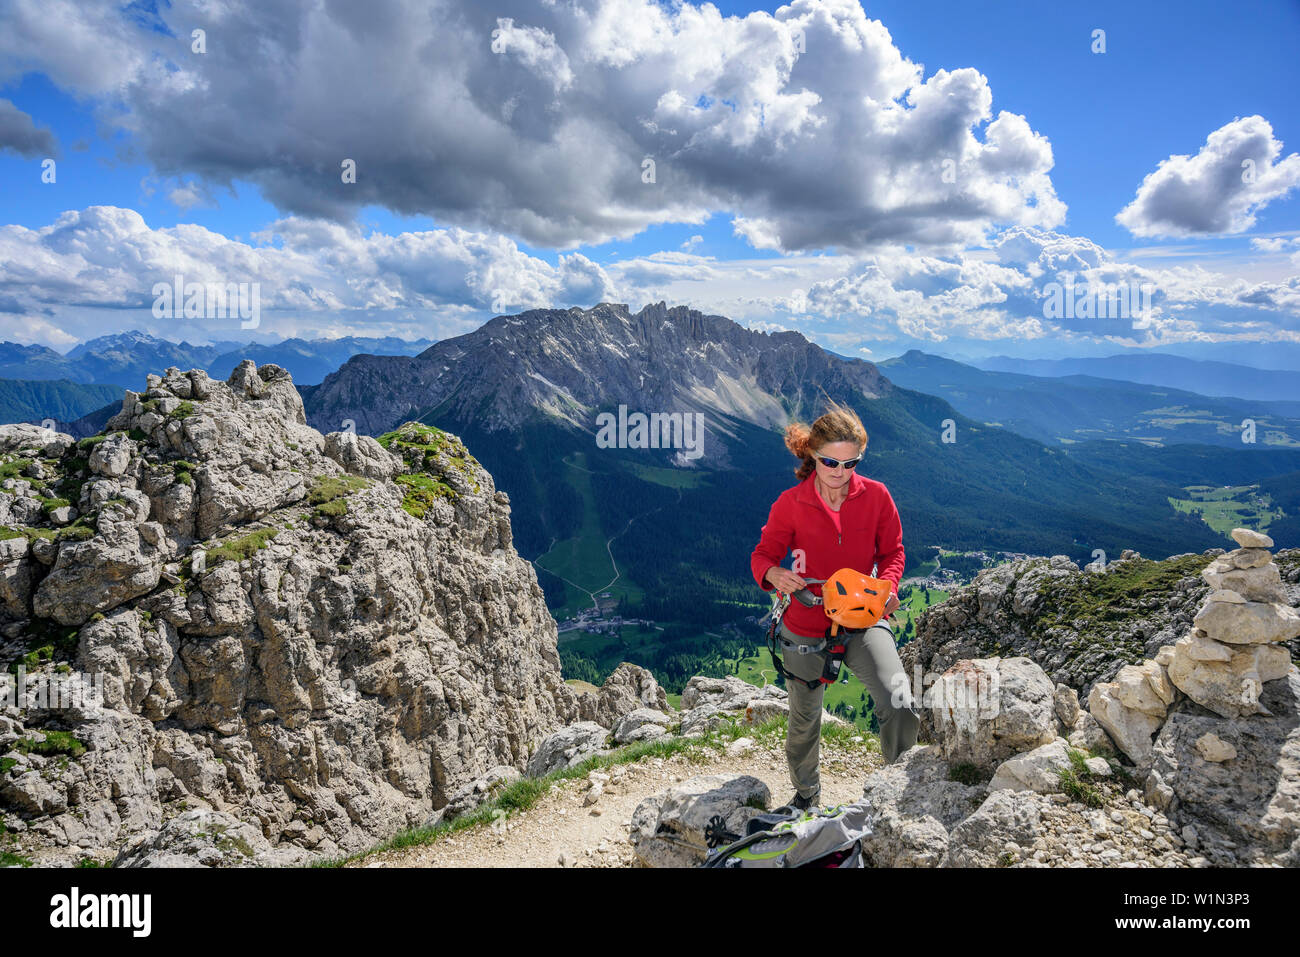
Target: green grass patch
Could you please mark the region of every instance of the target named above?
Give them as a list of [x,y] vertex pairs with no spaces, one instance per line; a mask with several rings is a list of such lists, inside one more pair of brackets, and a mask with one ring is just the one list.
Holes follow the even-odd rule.
[[409,450],[429,454],[433,454],[443,450],[450,444],[444,431],[433,426],[417,422],[407,422],[397,429],[380,436],[377,440],[382,447],[400,454],[405,459]]
[[346,497],[360,490],[370,486],[371,482],[363,477],[350,475],[340,476],[317,476],[310,487],[307,498],[308,503],[314,506],[313,513],[324,518],[338,517],[347,514]]
[[469,463],[478,464],[464,445],[436,427],[417,422],[409,422],[377,438],[381,446],[401,456],[406,466],[406,473],[397,477],[396,482],[403,487],[404,499],[402,508],[419,519],[440,499],[454,500],[458,494],[445,480],[445,469],[438,464],[438,456],[445,455],[449,467],[462,472],[475,492],[481,490],[474,476],[474,467]]
[[314,510],[314,514],[321,517],[329,518],[340,517],[347,514],[348,510],[346,500],[344,499],[335,499],[317,506]]
[[58,541],[85,541],[95,536],[96,530],[90,522],[94,520],[89,517],[81,516],[71,525],[58,530],[53,537]]
[[701,485],[704,477],[700,472],[688,469],[675,469],[630,462],[620,462],[619,466],[642,480],[670,488],[695,488]]
[[184,460],[175,460],[169,464],[173,473],[174,479],[182,484],[189,486],[193,485],[193,473],[198,467],[191,462]]
[[403,509],[417,518],[423,518],[428,510],[440,499],[452,501],[457,498],[455,491],[446,483],[424,472],[398,474],[394,481],[403,489]]
[[45,529],[26,527],[15,528],[7,526],[0,526],[0,541],[23,537],[30,542],[40,539],[53,540],[59,535],[55,529]]
[[0,480],[9,479],[23,479],[22,473],[32,464],[34,460],[30,458],[13,457],[0,463]]
[[267,547],[269,543],[279,532],[279,528],[269,527],[254,531],[241,537],[224,541],[206,551],[206,562],[209,567],[222,561],[240,562],[250,558],[256,551]]
[[1103,793],[1093,784],[1094,776],[1086,765],[1087,754],[1077,749],[1067,747],[1067,754],[1070,761],[1070,767],[1058,769],[1058,773],[1061,791],[1073,800],[1089,807],[1098,808],[1104,805]]
[[49,730],[44,732],[45,740],[37,742],[33,737],[21,738],[13,744],[13,749],[25,754],[39,754],[47,756],[62,755],[78,758],[86,751],[85,745],[68,732]]
[[1203,555],[1188,555],[1162,561],[1137,558],[1117,565],[1102,573],[1090,573],[1050,582],[1044,591],[1046,599],[1041,620],[1042,626],[1067,625],[1085,632],[1091,623],[1123,621],[1134,613],[1134,605],[1151,597],[1171,594],[1181,580],[1197,575],[1212,559]]

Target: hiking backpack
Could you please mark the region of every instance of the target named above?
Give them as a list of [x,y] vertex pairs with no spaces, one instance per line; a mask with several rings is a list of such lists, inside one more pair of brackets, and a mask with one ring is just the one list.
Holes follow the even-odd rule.
[[872,831],[866,822],[868,808],[860,803],[801,811],[788,805],[756,816],[748,822],[746,835],[724,846],[712,848],[707,854],[704,867],[817,867],[864,868],[862,841]]

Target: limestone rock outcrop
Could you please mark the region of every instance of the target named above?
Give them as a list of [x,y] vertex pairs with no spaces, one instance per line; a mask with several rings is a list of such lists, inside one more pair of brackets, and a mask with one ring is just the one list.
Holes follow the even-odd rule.
[[83,856],[111,857],[126,841],[146,841],[143,859],[169,859],[178,836],[165,829],[182,807],[227,815],[256,831],[271,849],[327,856],[359,850],[405,827],[419,825],[467,786],[502,766],[522,772],[538,744],[555,729],[590,714],[610,726],[632,706],[663,704],[662,691],[629,670],[604,697],[574,691],[561,678],[556,631],[533,570],[512,548],[509,501],[456,436],[413,422],[378,440],[346,433],[323,435],[307,425],[300,396],[284,369],[245,361],[223,382],[172,368],[126,397],[104,433],[81,441],[28,426],[0,426],[0,622],[0,661],[25,663],[28,683],[67,676],[102,687],[102,701],[79,708],[0,705],[0,817],[41,863],[71,863]]

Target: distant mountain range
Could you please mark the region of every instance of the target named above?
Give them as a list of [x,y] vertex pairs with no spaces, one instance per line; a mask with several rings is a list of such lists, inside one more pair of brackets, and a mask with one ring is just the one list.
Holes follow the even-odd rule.
[[1300,372],[1263,369],[1221,361],[1201,360],[1166,354],[1154,353],[1144,355],[1124,354],[1101,358],[1023,359],[1001,356],[978,360],[973,364],[985,370],[1054,377],[1081,375],[1169,387],[1207,396],[1225,396],[1256,400],[1300,401]]
[[[943,399],[890,382],[887,368],[829,353],[794,332],[753,332],[724,317],[657,303],[633,313],[623,304],[602,303],[591,309],[539,310],[495,318],[474,332],[438,343],[415,357],[356,356],[304,394],[310,424],[326,432],[345,427],[376,434],[415,418],[458,433],[511,497],[514,534],[521,553],[534,557],[550,602],[569,607],[602,589],[651,618],[705,623],[727,620],[758,598],[747,561],[773,498],[791,483],[795,461],[784,449],[780,430],[791,417],[812,420],[828,396],[857,407],[870,436],[863,472],[888,484],[902,514],[910,569],[934,554],[932,548],[993,549],[1089,558],[1096,548],[1116,557],[1125,547],[1156,557],[1228,544],[1221,534],[1173,505],[1188,484],[1239,484],[1300,469],[1300,450],[1176,445],[1163,449],[1110,440],[1047,445],[965,415]],[[691,460],[672,448],[605,447],[599,440],[599,416],[636,413],[703,414],[707,423],[703,455]]]
[[186,342],[176,343],[136,331],[89,340],[64,355],[46,347],[0,342],[0,423],[55,420],[59,428],[80,436],[94,434],[119,406],[123,389],[143,390],[147,373],[173,366],[183,369],[203,368],[214,378],[224,379],[246,357],[260,364],[273,363],[290,370],[296,384],[310,387],[355,355],[369,353],[381,355],[411,355],[426,349],[433,340],[410,341],[394,338],[287,339],[275,344],[222,342],[197,346]]
[[980,421],[995,424],[1048,444],[1073,443],[1094,439],[1132,440],[1158,445],[1192,442],[1242,448],[1242,421],[1253,421],[1256,446],[1300,447],[1300,401],[1278,402],[1210,397],[1176,389],[1084,375],[1045,376],[991,371],[915,350],[879,363],[880,370],[898,385],[943,397],[962,413]]
[[287,339],[274,344],[225,342],[204,345],[177,343],[136,331],[101,337],[80,344],[64,355],[44,346],[0,342],[0,379],[53,380],[110,385],[140,390],[148,373],[171,366],[206,369],[212,377],[224,379],[246,357],[262,364],[270,362],[288,369],[298,385],[315,384],[356,354],[413,355],[429,347],[431,340],[410,341],[391,337],[377,338],[351,337],[313,340]]

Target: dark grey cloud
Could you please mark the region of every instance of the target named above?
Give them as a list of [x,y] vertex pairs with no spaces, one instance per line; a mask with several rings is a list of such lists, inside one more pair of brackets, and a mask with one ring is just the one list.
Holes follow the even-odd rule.
[[0,150],[10,150],[26,158],[51,157],[58,155],[58,146],[56,138],[49,129],[37,127],[31,116],[19,109],[10,100],[0,98]]

